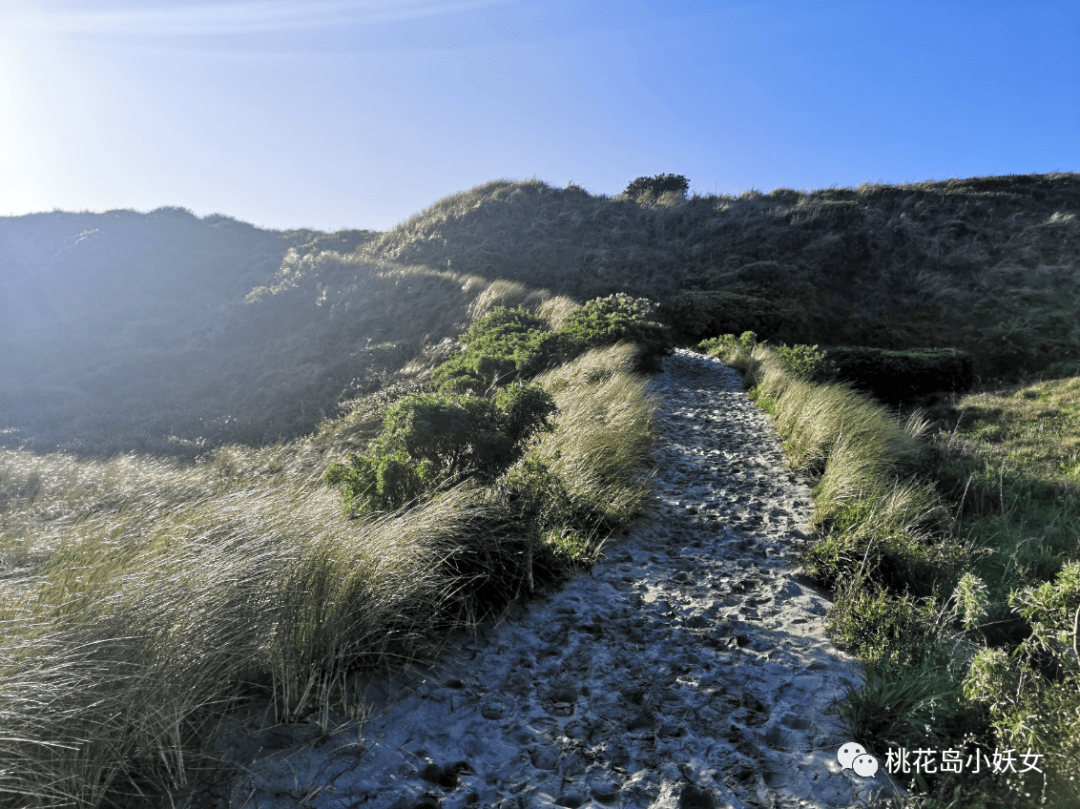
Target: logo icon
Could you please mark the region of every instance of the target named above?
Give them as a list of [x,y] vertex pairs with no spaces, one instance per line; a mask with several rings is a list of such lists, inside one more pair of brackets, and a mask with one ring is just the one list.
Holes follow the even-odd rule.
[[843,769],[853,769],[856,774],[865,777],[871,777],[875,775],[878,769],[878,762],[874,756],[867,754],[865,748],[855,742],[848,742],[837,751],[837,758]]
[[852,767],[856,774],[865,777],[873,777],[876,773],[878,769],[878,764],[877,760],[873,755],[865,754],[856,757],[852,763]]

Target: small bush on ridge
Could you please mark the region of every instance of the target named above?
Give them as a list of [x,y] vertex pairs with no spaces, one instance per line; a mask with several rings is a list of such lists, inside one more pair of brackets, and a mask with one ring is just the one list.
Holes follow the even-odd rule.
[[630,183],[624,193],[628,196],[634,197],[646,192],[651,192],[658,195],[668,192],[677,192],[685,197],[689,188],[690,182],[684,175],[661,174],[652,177],[640,176]]

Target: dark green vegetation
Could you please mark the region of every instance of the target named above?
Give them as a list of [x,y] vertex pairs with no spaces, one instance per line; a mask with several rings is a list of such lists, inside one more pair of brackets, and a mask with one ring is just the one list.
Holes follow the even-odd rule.
[[494,181],[448,197],[357,249],[361,256],[446,268],[538,286],[582,300],[620,292],[674,306],[689,291],[735,293],[764,300],[790,315],[781,321],[778,332],[741,324],[716,324],[716,334],[751,330],[775,342],[890,348],[945,347],[967,350],[981,379],[1039,369],[1080,349],[1076,244],[1080,236],[1080,177],[1076,173],[973,178],[903,185],[871,184],[806,192],[781,189],[765,194],[750,191],[737,197],[661,195],[640,202],[623,195],[612,198],[593,197],[574,187],[559,190],[541,182]]
[[472,324],[459,338],[466,348],[434,370],[433,379],[445,390],[465,390],[481,392],[511,381],[530,377],[542,370],[562,363],[588,349],[624,342],[635,343],[640,347],[639,364],[642,370],[659,370],[659,360],[671,347],[670,330],[654,319],[656,306],[646,299],[634,299],[622,293],[589,301],[562,319],[560,328],[555,332],[546,320],[523,309],[501,307]]
[[549,329],[545,319],[524,310],[500,307],[489,315],[472,324],[460,338],[466,349],[444,362],[435,370],[433,378],[443,389],[482,392],[506,382],[533,376],[541,370],[556,364],[564,351],[564,339]]
[[970,389],[974,382],[971,356],[965,352],[954,349],[921,348],[896,351],[863,347],[839,347],[826,352],[828,360],[836,366],[836,377],[888,404],[910,404],[927,395],[943,391],[964,393]]
[[668,193],[675,193],[684,198],[689,190],[689,180],[683,175],[661,174],[653,177],[640,177],[631,182],[624,192],[624,196],[635,198],[648,194],[657,195]]
[[374,443],[372,456],[349,454],[349,465],[332,463],[324,479],[327,484],[339,487],[344,494],[346,515],[401,509],[415,501],[423,492],[442,485],[451,485],[471,477],[490,483],[523,455],[526,441],[541,429],[550,429],[549,419],[556,407],[550,395],[540,388],[515,386],[498,392],[495,400],[471,395],[415,394],[396,402],[385,415],[383,435]]
[[[0,795],[12,806],[127,804],[136,790],[172,789],[207,765],[198,753],[219,712],[237,700],[271,697],[284,719],[329,705],[353,667],[390,667],[432,654],[447,631],[481,619],[593,558],[606,537],[645,509],[650,407],[637,370],[655,367],[672,333],[685,343],[707,338],[745,372],[756,402],[773,414],[793,465],[815,477],[815,539],[803,555],[807,570],[835,591],[834,637],[872,666],[868,687],[845,703],[855,736],[868,747],[1032,747],[1052,775],[1045,792],[1060,806],[1075,800],[1080,679],[1076,661],[1078,478],[1080,176],[1056,174],[689,199],[679,176],[640,178],[615,199],[532,181],[497,181],[445,198],[388,232],[271,233],[219,216],[200,219],[181,209],[0,218],[5,273],[0,281],[0,430],[0,626]],[[1020,805],[1021,797],[1001,777],[927,777],[925,807]],[[910,372],[900,411],[853,391],[853,382],[884,397],[876,362],[956,363],[936,392]],[[867,348],[917,352],[851,365]]]
[[[569,315],[558,332],[552,332],[546,320],[521,308],[500,307],[473,323],[461,337],[466,349],[438,365],[431,376],[443,392],[407,396],[390,407],[383,421],[384,433],[372,445],[372,455],[349,454],[348,464],[333,463],[323,480],[342,489],[347,514],[353,515],[404,508],[426,491],[472,478],[489,484],[521,458],[528,442],[538,431],[551,429],[549,419],[556,410],[552,396],[537,386],[522,384],[541,371],[567,363],[587,350],[622,343],[636,345],[636,366],[657,369],[660,356],[669,349],[666,328],[646,318],[653,313],[648,301],[618,296],[590,301]],[[542,464],[534,463],[509,496],[514,500],[541,497],[537,482],[549,476]],[[558,501],[565,493],[560,490],[547,492]],[[465,395],[448,392],[466,389]]]

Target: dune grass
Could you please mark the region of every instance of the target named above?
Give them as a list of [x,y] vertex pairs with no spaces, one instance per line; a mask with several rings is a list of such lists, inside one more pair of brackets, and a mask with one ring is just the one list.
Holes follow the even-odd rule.
[[1004,390],[960,396],[928,413],[897,414],[843,385],[810,383],[784,362],[783,354],[746,336],[713,341],[707,345],[744,374],[752,396],[772,416],[792,466],[809,474],[815,483],[814,541],[802,550],[800,562],[809,575],[833,589],[836,604],[829,616],[829,631],[835,642],[862,658],[867,674],[865,687],[851,692],[841,708],[854,737],[882,759],[889,749],[960,750],[965,757],[1009,749],[1038,752],[1045,774],[916,774],[909,777],[916,796],[904,805],[929,809],[1073,804],[1080,796],[1075,787],[1080,764],[1075,717],[1080,709],[1080,667],[1075,650],[1080,587],[1072,566],[1080,556],[1080,490],[1075,471],[1075,424],[1080,407],[1080,379],[1043,379]]
[[0,804],[21,807],[147,805],[211,768],[202,751],[223,712],[261,694],[272,697],[281,720],[293,720],[342,696],[343,674],[358,667],[390,671],[433,654],[446,634],[498,614],[512,602],[594,560],[607,536],[647,508],[650,494],[641,470],[650,455],[652,404],[632,369],[636,349],[622,345],[593,351],[539,378],[559,404],[553,430],[536,439],[525,457],[546,460],[576,507],[591,516],[587,531],[540,531],[514,521],[494,487],[467,483],[439,492],[408,509],[363,520],[343,520],[337,496],[314,475],[363,429],[364,419],[328,421],[317,435],[261,449],[226,446],[201,465],[130,456],[99,462],[10,450],[4,453],[6,518],[21,525],[18,535],[6,531],[5,555],[22,554],[18,579],[0,584],[0,718]]

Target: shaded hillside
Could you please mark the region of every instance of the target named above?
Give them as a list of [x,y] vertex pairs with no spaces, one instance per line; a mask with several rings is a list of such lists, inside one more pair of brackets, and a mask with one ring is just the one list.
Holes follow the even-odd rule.
[[727,196],[596,197],[575,186],[559,190],[539,181],[494,181],[444,199],[359,248],[359,255],[514,280],[582,298],[622,291],[669,301],[688,289],[740,291],[795,305],[803,315],[794,339],[825,344],[852,343],[884,347],[957,346],[974,352],[980,375],[1004,374],[1023,366],[1040,367],[1065,355],[1080,356],[1077,301],[1080,285],[1080,174],[1055,174],[975,178],[892,186],[876,184],[808,192],[788,190]]
[[[327,260],[353,251],[371,232],[266,231],[219,215],[199,219],[183,209],[161,209],[147,214],[116,210],[102,214],[41,214],[0,219],[0,254],[5,258],[0,293],[0,424],[6,444],[107,453],[133,448],[187,453],[221,440],[263,441],[312,427],[350,386],[370,389],[369,374],[395,370],[417,353],[414,317],[402,317],[390,290],[403,289],[401,277],[385,279],[354,259]],[[359,315],[357,306],[367,305],[375,321]],[[350,302],[341,303],[341,289],[349,289]]]

